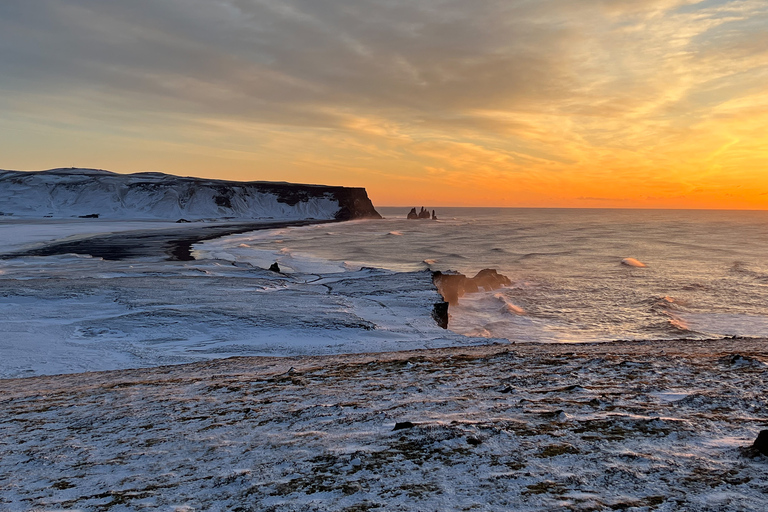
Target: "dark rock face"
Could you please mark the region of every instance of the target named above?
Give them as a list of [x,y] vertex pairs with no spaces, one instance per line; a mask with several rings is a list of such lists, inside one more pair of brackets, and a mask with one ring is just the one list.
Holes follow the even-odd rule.
[[230,197],[228,197],[224,195],[219,195],[214,197],[214,200],[217,206],[223,207],[226,208],[232,208],[231,200]]
[[440,327],[444,329],[448,328],[449,315],[448,314],[449,302],[439,302],[434,304],[432,316]]
[[768,456],[768,430],[762,430],[759,434],[752,446],[753,450],[763,455]]
[[302,201],[306,201],[311,198],[327,195],[338,201],[340,208],[334,218],[341,221],[368,218],[381,219],[381,215],[376,211],[364,188],[336,187],[332,186],[273,183],[259,182],[245,182],[242,186],[255,187],[260,192],[266,192],[276,195],[278,201],[293,206]]
[[274,262],[269,268],[269,270],[275,272],[280,273],[280,268],[277,262]]
[[438,220],[434,209],[430,215],[429,211],[422,206],[420,211],[417,212],[415,207],[411,209],[407,215],[407,219],[413,220],[414,219],[427,219]]
[[412,422],[408,421],[404,421],[406,422],[396,422],[395,427],[394,425],[393,431],[397,431],[397,430],[413,428],[415,426]]

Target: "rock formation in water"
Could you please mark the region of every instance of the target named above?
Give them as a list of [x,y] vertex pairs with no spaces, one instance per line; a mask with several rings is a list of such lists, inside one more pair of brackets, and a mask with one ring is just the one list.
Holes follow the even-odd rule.
[[433,280],[439,292],[443,297],[445,301],[451,305],[458,305],[460,296],[461,297],[467,293],[472,293],[480,291],[491,291],[502,287],[511,285],[510,279],[503,275],[498,273],[495,269],[483,269],[470,279],[461,273],[444,273],[437,271],[433,273]]
[[428,219],[437,220],[437,218],[434,210],[432,210],[431,216],[428,209],[426,209],[422,206],[420,211],[417,211],[415,207],[411,209],[407,215],[407,219]]
[[54,169],[36,172],[0,171],[0,215],[23,217],[125,219],[184,220],[245,220],[264,219],[297,220],[301,219],[346,220],[365,218],[381,218],[363,188],[355,188],[275,182],[241,182],[176,176],[151,172],[131,174],[118,174],[103,170],[85,169]]

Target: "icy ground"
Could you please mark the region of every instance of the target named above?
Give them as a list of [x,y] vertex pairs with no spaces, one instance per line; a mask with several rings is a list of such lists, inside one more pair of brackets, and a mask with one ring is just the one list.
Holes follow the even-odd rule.
[[429,271],[405,273],[368,269],[340,274],[299,274],[283,275],[247,265],[212,260],[185,262],[145,260],[111,261],[73,255],[51,257],[26,257],[0,261],[0,378],[155,366],[242,355],[273,355],[326,354],[401,350],[487,343],[487,340],[467,338],[438,327],[431,314],[434,303],[442,300],[433,285]]
[[[763,510],[768,502],[768,457],[747,458],[742,452],[768,424],[768,356],[764,340],[729,340],[710,342],[619,343],[586,345],[502,345],[377,354],[286,358],[238,358],[159,368],[0,381],[0,504],[1,510],[175,511],[554,510],[720,511]],[[413,427],[395,430],[396,422],[413,422]]]

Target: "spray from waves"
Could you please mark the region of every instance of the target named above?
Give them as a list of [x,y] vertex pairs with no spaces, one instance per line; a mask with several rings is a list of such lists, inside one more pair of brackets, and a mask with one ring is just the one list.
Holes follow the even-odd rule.
[[507,313],[518,315],[527,315],[524,309],[507,300],[507,298],[501,293],[496,293],[492,296],[502,303],[501,311]]
[[666,330],[672,334],[678,334],[683,333],[687,335],[705,334],[699,332],[692,327],[686,317],[688,303],[683,300],[669,296],[656,297],[649,300],[652,312],[663,317]]

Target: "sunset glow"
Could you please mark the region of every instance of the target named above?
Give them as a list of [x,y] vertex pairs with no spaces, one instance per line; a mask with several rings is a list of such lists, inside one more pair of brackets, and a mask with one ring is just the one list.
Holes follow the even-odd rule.
[[0,9],[0,168],[30,170],[69,166],[101,168],[123,173],[149,171],[227,179],[305,182],[365,187],[376,205],[767,209],[768,198],[768,4],[764,1],[618,0],[469,2],[433,0],[411,1],[283,0],[279,1],[189,0],[112,2],[47,0],[39,2],[3,2]]

